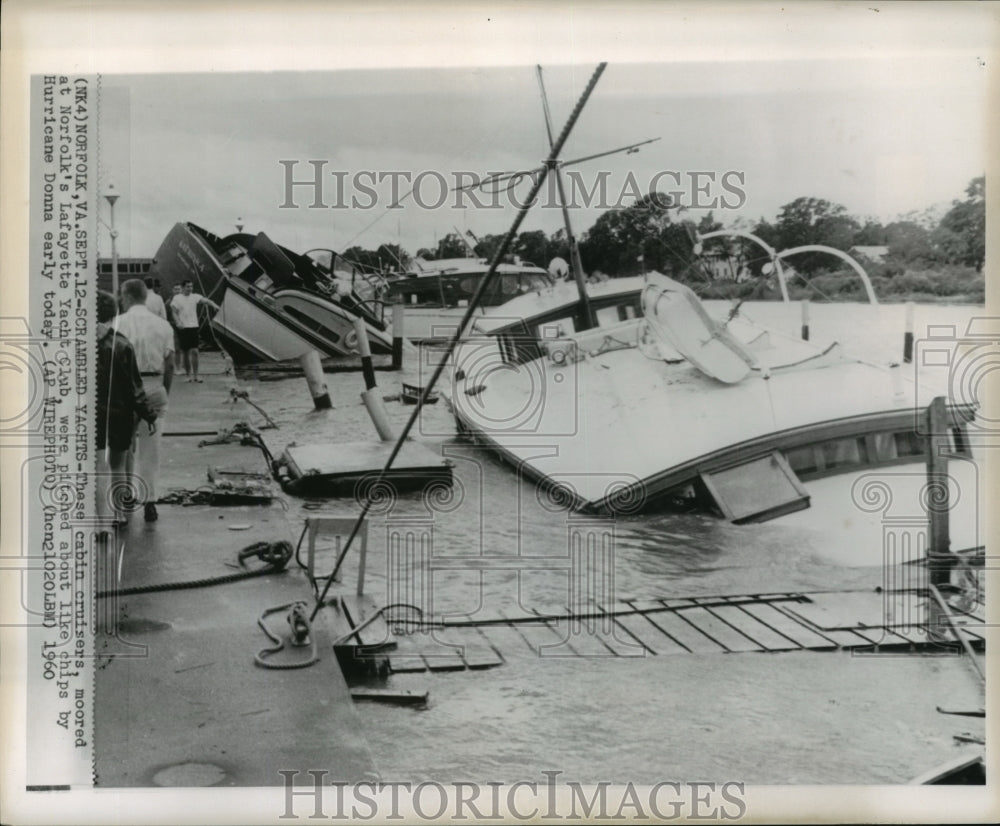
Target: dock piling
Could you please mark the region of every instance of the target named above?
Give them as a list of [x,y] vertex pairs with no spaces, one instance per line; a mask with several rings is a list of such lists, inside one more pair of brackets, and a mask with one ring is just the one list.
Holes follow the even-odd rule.
[[949,448],[948,429],[948,414],[944,396],[934,398],[928,407],[926,415],[927,435],[927,502],[929,525],[929,537],[928,558],[931,585],[949,584],[951,568],[956,560],[950,549],[949,520],[949,485],[947,452]]
[[810,337],[809,306],[809,300],[804,298],[801,302],[801,337],[803,341],[808,341]]
[[299,357],[300,364],[304,372],[313,401],[315,410],[332,409],[332,404],[327,387],[325,383],[323,369],[319,353],[315,350],[311,350]]
[[914,302],[909,301],[905,303],[905,327],[904,334],[903,363],[912,363],[913,343],[914,317]]
[[373,387],[361,393],[361,397],[381,441],[386,442],[395,441],[396,437],[389,421],[389,417],[382,398],[378,393],[377,388]]
[[370,346],[365,321],[361,318],[356,318],[354,322],[354,327],[356,332],[358,349],[361,357],[362,369],[367,390],[373,390],[376,386],[376,382]]
[[404,319],[404,309],[405,305],[401,300],[393,305],[392,332],[393,330],[392,347],[392,369],[398,370],[402,369],[403,359]]

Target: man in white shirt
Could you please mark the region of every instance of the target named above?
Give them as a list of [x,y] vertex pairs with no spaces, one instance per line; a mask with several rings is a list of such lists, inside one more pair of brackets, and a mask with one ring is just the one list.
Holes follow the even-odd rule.
[[204,303],[218,311],[218,305],[201,295],[193,292],[193,281],[187,280],[182,283],[182,292],[171,299],[171,311],[178,330],[178,335],[185,371],[189,381],[200,382],[198,375],[198,330],[199,326],[198,307]]
[[143,280],[147,289],[146,307],[155,315],[167,321],[165,305],[162,299],[158,293],[154,288],[154,280],[148,277]]
[[159,425],[151,435],[146,428],[138,428],[127,467],[141,481],[137,497],[143,500],[145,521],[152,522],[158,518],[156,507],[160,446],[168,397],[173,375],[173,331],[169,323],[153,314],[147,307],[147,289],[141,280],[132,279],[122,283],[121,299],[124,310],[115,320],[115,329],[131,343],[142,379],[148,405],[156,414]]

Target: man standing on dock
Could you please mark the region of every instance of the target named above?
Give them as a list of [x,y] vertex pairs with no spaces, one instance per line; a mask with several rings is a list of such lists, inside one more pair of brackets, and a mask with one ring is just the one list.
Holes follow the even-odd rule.
[[144,280],[147,292],[146,306],[152,313],[162,319],[167,320],[165,305],[155,286],[156,283],[153,278],[147,276]]
[[96,330],[98,343],[96,376],[97,396],[96,410],[97,414],[98,486],[97,512],[99,517],[106,517],[110,511],[117,525],[124,524],[124,517],[111,500],[119,501],[120,497],[111,493],[126,477],[128,452],[136,427],[136,417],[148,423],[148,431],[156,428],[156,416],[147,401],[131,343],[114,329],[114,320],[117,307],[114,295],[100,290],[97,297],[97,321]]
[[193,281],[187,280],[182,283],[182,293],[173,297],[170,303],[172,313],[178,329],[178,336],[186,375],[189,381],[200,382],[198,375],[198,344],[199,324],[198,309],[200,305],[205,304],[218,311],[218,305],[201,295],[193,292]]
[[151,312],[147,305],[147,289],[141,280],[131,278],[121,286],[121,295],[124,312],[116,318],[116,330],[127,338],[133,347],[148,405],[155,412],[160,425],[152,434],[140,426],[134,438],[129,470],[144,481],[144,517],[147,522],[155,521],[159,517],[155,506],[160,446],[168,397],[173,375],[173,331],[169,323]]

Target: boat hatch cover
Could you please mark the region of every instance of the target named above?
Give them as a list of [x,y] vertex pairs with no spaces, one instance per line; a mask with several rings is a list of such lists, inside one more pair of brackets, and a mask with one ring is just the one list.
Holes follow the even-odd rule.
[[720,470],[702,473],[701,479],[726,518],[735,523],[761,522],[810,507],[810,498],[806,490],[783,456],[775,451],[768,455]]

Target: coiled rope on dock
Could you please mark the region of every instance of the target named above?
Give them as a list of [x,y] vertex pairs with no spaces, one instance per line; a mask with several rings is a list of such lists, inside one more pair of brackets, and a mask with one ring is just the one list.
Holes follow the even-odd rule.
[[226,575],[169,583],[163,583],[100,591],[95,595],[98,599],[116,596],[122,596],[214,586],[271,574],[283,573],[287,563],[292,557],[294,552],[291,543],[283,540],[275,542],[259,542],[251,544],[239,552],[238,559],[241,566],[245,566],[245,560],[252,556],[259,558],[265,564],[261,568],[241,571]]

